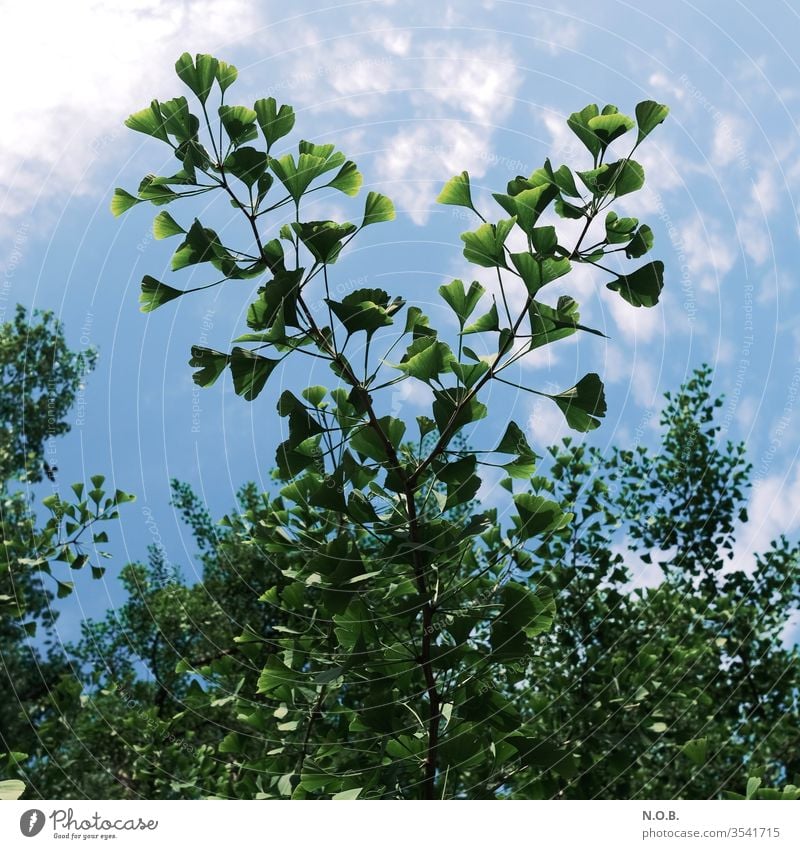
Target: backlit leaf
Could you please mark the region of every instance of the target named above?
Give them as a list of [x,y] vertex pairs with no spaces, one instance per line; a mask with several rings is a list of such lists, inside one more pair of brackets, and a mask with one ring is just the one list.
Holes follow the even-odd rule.
[[448,205],[453,205],[466,207],[471,209],[474,208],[471,197],[470,184],[470,179],[467,171],[463,171],[462,173],[451,178],[444,186],[437,198],[437,203]]
[[658,125],[663,122],[669,113],[669,107],[651,100],[638,103],[635,111],[638,127],[638,136],[637,143],[641,142]]
[[364,227],[372,224],[394,220],[395,216],[395,211],[393,203],[389,198],[377,192],[370,191],[368,194],[365,205],[364,217],[361,226]]
[[186,232],[172,217],[168,212],[164,210],[158,213],[154,219],[153,224],[153,234],[156,239],[161,240],[173,236],[183,234]]
[[186,84],[202,103],[206,102],[214,82],[217,77],[219,63],[215,58],[207,54],[197,54],[194,62],[189,53],[184,53],[177,61],[175,67],[177,75]]
[[223,105],[218,108],[219,117],[232,144],[237,147],[257,137],[256,120],[256,112],[244,106],[229,106]]
[[363,182],[363,175],[358,171],[355,162],[349,161],[343,165],[341,169],[328,186],[336,189],[349,196],[353,196],[357,195]]
[[175,289],[162,283],[149,275],[145,275],[142,281],[140,297],[139,296],[140,311],[144,313],[149,313],[162,305],[184,294],[182,290]]
[[293,108],[287,105],[278,106],[274,97],[256,100],[254,107],[258,123],[267,143],[269,149],[277,140],[287,135],[294,128],[295,116]]

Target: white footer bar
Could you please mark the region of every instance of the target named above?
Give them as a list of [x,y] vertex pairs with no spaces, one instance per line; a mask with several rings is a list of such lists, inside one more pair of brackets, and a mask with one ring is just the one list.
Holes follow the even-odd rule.
[[522,847],[533,849],[625,849],[635,847],[800,847],[800,804],[771,801],[694,801],[666,802],[594,801],[504,802],[374,802],[335,804],[313,801],[96,801],[22,801],[0,803],[0,847],[12,847],[76,843],[97,845],[229,849],[259,846],[304,849],[379,849],[397,847],[433,849],[508,849]]

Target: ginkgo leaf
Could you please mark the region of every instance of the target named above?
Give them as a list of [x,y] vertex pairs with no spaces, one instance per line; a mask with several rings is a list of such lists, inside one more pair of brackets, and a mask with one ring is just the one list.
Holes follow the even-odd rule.
[[171,287],[146,274],[142,281],[139,300],[141,312],[148,313],[168,302],[185,294],[185,292]]

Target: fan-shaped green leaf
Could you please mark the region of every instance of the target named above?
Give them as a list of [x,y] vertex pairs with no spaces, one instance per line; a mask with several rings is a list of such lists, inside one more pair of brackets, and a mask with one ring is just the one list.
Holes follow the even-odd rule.
[[144,313],[149,313],[164,304],[184,294],[183,290],[178,290],[164,284],[147,274],[142,280],[141,291],[139,298],[140,307],[140,311]]
[[392,201],[386,196],[374,191],[370,191],[366,199],[364,217],[361,226],[362,228],[371,224],[394,220],[395,216],[395,209]]
[[14,779],[0,781],[0,801],[11,801],[19,799],[25,791],[26,785],[22,781]]
[[491,625],[490,640],[494,656],[504,658],[522,657],[530,653],[529,640],[550,630],[554,622],[556,611],[554,598],[551,589],[539,586],[535,591],[516,582],[510,580],[501,590],[501,610]]
[[211,386],[223,372],[229,361],[229,355],[204,347],[192,345],[189,366],[200,369],[193,374],[193,382],[202,387]]
[[184,53],[177,61],[175,67],[178,76],[198,98],[204,104],[209,95],[219,69],[218,60],[207,54],[197,54],[194,62],[189,53]]
[[267,143],[268,149],[279,139],[287,135],[293,129],[295,121],[295,114],[293,108],[288,105],[278,106],[274,97],[256,100],[254,107],[259,125]]
[[465,387],[456,387],[447,389],[434,390],[434,401],[432,407],[433,417],[441,434],[446,430],[453,434],[463,427],[487,417],[488,412],[487,407],[474,397],[469,397],[470,390]]
[[517,535],[524,539],[547,533],[554,533],[568,526],[574,514],[563,512],[559,504],[542,496],[526,493],[514,495],[514,501],[518,511],[519,521],[516,530]]
[[500,330],[498,313],[496,303],[493,303],[489,311],[471,324],[464,328],[463,333],[467,334],[496,331]]
[[340,302],[326,299],[333,312],[345,327],[348,333],[364,331],[369,335],[373,334],[379,327],[392,325],[392,316],[405,304],[402,299],[396,298],[392,301],[387,293],[381,289],[360,289],[349,294]]
[[354,800],[358,799],[363,788],[359,787],[338,792],[331,796],[332,800]]
[[142,201],[141,199],[135,197],[126,191],[120,188],[116,188],[111,200],[110,207],[112,214],[116,217],[118,217],[128,210]]
[[249,146],[244,146],[232,151],[226,158],[223,164],[224,169],[234,175],[250,188],[264,175],[268,162],[268,154]]
[[571,114],[567,121],[569,127],[587,148],[594,157],[598,156],[602,148],[602,144],[601,140],[589,126],[589,121],[599,115],[599,110],[596,104],[589,104],[580,111]]
[[231,142],[234,146],[238,146],[257,137],[256,120],[256,112],[244,106],[223,106],[219,107],[218,111],[220,119]]
[[619,218],[616,212],[609,211],[605,219],[606,239],[611,244],[620,244],[629,241],[632,237],[633,233],[638,225],[638,219],[629,217]]
[[178,248],[172,258],[171,263],[172,270],[179,270],[195,264],[212,261],[220,256],[223,250],[216,234],[213,230],[202,226],[196,218],[184,240]]
[[582,433],[597,428],[600,424],[599,419],[605,416],[607,409],[603,385],[598,375],[594,373],[590,373],[580,380],[575,386],[556,395],[549,396],[563,412],[570,427]]
[[607,284],[607,288],[618,293],[627,301],[635,307],[652,307],[658,302],[660,294],[663,288],[663,280],[664,264],[660,261],[654,261],[627,275],[622,275]]
[[654,237],[651,228],[646,225],[642,225],[636,232],[628,245],[626,246],[625,251],[627,258],[636,258],[640,257],[646,253],[653,247],[654,241]]
[[175,192],[153,175],[147,175],[141,182],[138,188],[138,195],[141,200],[148,201],[156,205],[165,205],[177,199],[181,196]]
[[474,209],[471,197],[470,180],[467,170],[462,173],[451,178],[445,185],[437,197],[437,203],[448,205],[462,206],[467,208]]
[[518,224],[526,234],[531,235],[538,219],[558,193],[557,189],[552,183],[548,183],[524,190],[513,197],[516,217]]
[[682,751],[696,766],[701,766],[705,763],[707,755],[708,741],[706,737],[694,739],[689,741],[682,746]]
[[643,167],[637,162],[633,160],[627,159],[618,163],[618,168],[613,183],[614,193],[615,197],[619,197],[641,189],[645,182],[645,176]]
[[[354,432],[351,439],[351,448],[363,456],[379,462],[385,462],[388,458],[386,445],[374,427],[368,425],[364,425]],[[398,449],[402,442],[406,428],[405,424],[400,420],[386,415],[378,421],[379,426],[391,445]]]
[[292,222],[291,227],[318,262],[334,264],[342,248],[342,240],[356,231],[356,226],[350,223],[339,223],[332,221],[314,221],[302,223]]
[[238,76],[237,68],[233,65],[219,59],[217,63],[216,78],[223,94],[236,80]]
[[344,164],[339,172],[327,186],[338,190],[349,196],[353,196],[357,195],[363,182],[363,175],[358,171],[355,162],[349,161]]
[[535,453],[531,448],[523,431],[515,422],[510,421],[502,438],[495,451],[499,453],[528,455],[536,457]]
[[186,98],[181,96],[161,103],[160,108],[164,121],[164,125],[167,133],[174,136],[179,142],[185,142],[194,137],[199,127],[199,120],[190,113]]
[[477,230],[463,233],[461,237],[465,244],[463,252],[466,259],[475,264],[485,267],[507,267],[505,260],[504,247],[505,241],[514,225],[516,218],[498,220],[496,225],[488,222],[481,225]]
[[658,125],[663,122],[669,113],[669,108],[654,101],[649,100],[638,103],[635,112],[638,125],[638,135],[637,144],[641,142]]
[[520,275],[529,293],[534,296],[542,287],[568,273],[571,267],[569,260],[565,258],[556,259],[552,258],[540,259],[527,252],[511,254],[512,263]]
[[153,220],[153,235],[158,240],[187,233],[172,217],[167,211],[160,211]]
[[465,290],[463,282],[455,278],[451,283],[439,287],[439,293],[455,313],[462,329],[467,318],[471,315],[485,291],[484,287],[477,281],[471,282],[469,290]]
[[420,336],[409,345],[400,363],[393,366],[408,375],[428,383],[437,379],[443,373],[449,370],[450,365],[454,358],[450,347],[445,343],[439,341],[433,336]]
[[159,106],[158,100],[153,100],[149,106],[129,116],[124,123],[128,128],[151,136],[166,142],[168,138]]
[[588,128],[598,137],[603,148],[634,127],[635,123],[630,117],[618,112],[600,115],[589,119],[587,123]]
[[236,394],[242,396],[248,401],[254,400],[263,389],[269,376],[281,361],[263,357],[251,351],[236,346],[231,352],[229,362]]

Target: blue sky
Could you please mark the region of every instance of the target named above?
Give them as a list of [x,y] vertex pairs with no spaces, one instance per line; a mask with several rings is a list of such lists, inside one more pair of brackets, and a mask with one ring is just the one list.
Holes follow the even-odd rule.
[[[0,309],[16,301],[58,312],[74,348],[98,346],[101,359],[73,416],[73,432],[55,447],[62,485],[99,471],[139,497],[113,532],[116,563],[102,583],[82,580],[62,619],[63,635],[73,637],[82,614],[96,615],[121,598],[114,576],[122,561],[141,558],[157,534],[171,559],[193,573],[193,542],[168,505],[170,477],[192,482],[216,516],[231,507],[237,486],[252,478],[266,485],[282,426],[273,405],[279,390],[306,378],[298,369],[274,376],[274,385],[251,405],[220,385],[197,394],[187,362],[191,343],[224,349],[242,327],[249,294],[240,290],[182,299],[146,317],[137,310],[139,283],[145,272],[162,278],[174,245],[151,239],[152,207],[138,207],[117,221],[107,211],[114,186],[136,187],[141,176],[164,165],[166,148],[121,126],[125,117],[150,101],[183,92],[172,66],[180,52],[210,52],[239,66],[235,103],[271,95],[297,109],[297,137],[334,142],[359,163],[368,187],[393,197],[399,220],[372,230],[338,265],[335,286],[379,286],[429,304],[433,317],[445,320],[435,289],[453,277],[475,278],[461,255],[459,233],[474,226],[433,202],[443,181],[467,169],[483,202],[515,175],[538,168],[546,156],[578,166],[587,162],[563,119],[589,102],[616,103],[624,112],[650,97],[671,106],[671,116],[641,150],[648,183],[625,207],[653,228],[666,271],[663,303],[652,311],[634,310],[602,287],[603,277],[577,272],[565,287],[581,302],[583,319],[611,337],[561,344],[521,372],[531,386],[567,388],[586,371],[599,370],[607,385],[610,414],[591,439],[603,448],[653,438],[662,395],[704,361],[714,367],[714,388],[728,399],[722,410],[725,437],[747,440],[756,480],[749,525],[737,562],[781,532],[796,533],[800,495],[796,407],[800,390],[800,326],[791,317],[797,310],[798,220],[795,200],[800,184],[800,140],[796,120],[800,82],[794,48],[800,35],[798,15],[787,2],[585,2],[422,2],[286,3],[231,0],[86,2],[49,8],[3,3],[2,51],[8,66],[20,70],[4,99],[5,130],[0,137]],[[511,394],[501,404],[541,446],[567,433],[556,410]],[[425,411],[423,394],[405,389],[387,402],[409,418]],[[322,198],[317,212],[356,219],[362,205],[340,198]],[[225,227],[232,211],[173,208],[178,219],[206,212]],[[186,276],[177,285],[207,282]],[[499,497],[490,483],[483,499]]]

